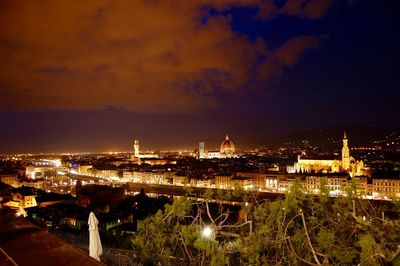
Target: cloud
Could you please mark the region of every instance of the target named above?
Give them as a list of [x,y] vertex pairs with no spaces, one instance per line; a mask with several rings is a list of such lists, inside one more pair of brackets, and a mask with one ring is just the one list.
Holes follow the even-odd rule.
[[311,49],[317,48],[319,44],[323,38],[323,36],[299,36],[291,39],[282,44],[279,48],[272,52],[268,54],[268,59],[257,65],[256,66],[256,75],[255,79],[257,82],[261,82],[270,77],[275,76],[279,76],[283,73],[286,68],[293,67],[304,53]]
[[325,15],[333,4],[333,0],[310,0],[306,1],[302,0],[287,0],[284,6],[280,8],[277,12],[283,14],[301,17],[314,20],[319,19]]
[[299,59],[301,55],[303,55],[305,51],[317,47],[319,43],[321,38],[313,36],[299,36],[292,39],[286,42],[274,52],[274,57],[282,66],[291,67],[295,65]]
[[0,3],[0,106],[4,108],[27,109],[101,109],[109,106],[141,112],[168,112],[195,111],[218,105],[218,93],[235,93],[248,87],[254,80],[258,83],[264,82],[274,75],[279,75],[284,68],[293,66],[305,51],[317,45],[316,37],[297,37],[284,43],[274,51],[268,50],[265,40],[251,41],[248,37],[232,30],[230,16],[222,15],[210,16],[201,24],[206,9],[226,10],[233,7],[258,7],[261,14],[280,12],[312,19],[318,18],[326,13],[330,0],[310,1],[304,6],[299,6],[297,1],[287,1],[286,5],[278,10],[273,4],[267,5],[265,1],[250,0],[224,1],[198,0],[178,1],[71,1],[45,0],[38,4],[35,0],[17,1],[5,0]]

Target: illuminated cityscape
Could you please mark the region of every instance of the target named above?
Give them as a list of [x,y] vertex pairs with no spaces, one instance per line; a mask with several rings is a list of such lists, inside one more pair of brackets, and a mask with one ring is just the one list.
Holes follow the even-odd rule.
[[[320,150],[306,141],[302,141],[297,146],[290,143],[280,147],[270,148],[260,147],[255,149],[245,150],[240,148],[240,142],[230,140],[227,135],[221,143],[219,151],[208,150],[205,142],[194,143],[192,151],[153,151],[141,152],[138,139],[134,140],[131,152],[77,153],[49,154],[11,154],[2,156],[2,169],[9,169],[9,173],[0,174],[2,185],[2,208],[10,208],[15,211],[17,216],[24,217],[46,228],[67,242],[78,237],[85,224],[85,218],[80,218],[86,210],[96,208],[98,213],[103,213],[99,221],[106,221],[106,233],[130,232],[128,236],[136,231],[136,223],[144,216],[154,213],[138,200],[143,197],[149,201],[162,201],[166,203],[183,197],[195,201],[202,202],[208,198],[207,193],[212,193],[212,202],[229,206],[240,206],[242,199],[246,205],[267,199],[272,200],[288,195],[294,186],[300,186],[303,194],[309,196],[319,196],[323,193],[332,198],[354,198],[379,202],[397,202],[400,198],[400,187],[398,154],[400,149],[400,134],[395,139],[390,138],[390,145],[379,140],[365,146],[352,148],[350,134],[343,133],[341,146],[333,146],[327,150]],[[246,200],[237,197],[218,198],[217,193],[240,193],[234,191],[240,191],[253,197]],[[202,230],[202,237],[210,237],[214,234],[213,229],[207,227]],[[123,212],[118,211],[124,203],[134,200],[134,205]],[[65,211],[71,204],[81,209]],[[128,253],[124,255],[129,262],[133,255]],[[114,259],[106,258],[111,265],[116,264]],[[48,210],[53,215],[49,216],[41,210]],[[340,141],[335,139],[331,142],[339,145]],[[120,227],[124,227],[123,231],[114,231]],[[391,171],[384,170],[390,165]],[[239,217],[245,214],[239,211]],[[248,221],[247,213],[244,219]],[[72,234],[69,230],[77,231]]]
[[399,46],[400,5],[398,1],[317,0],[147,1],[78,1],[50,0],[42,2],[3,0],[0,6],[0,265],[10,266],[83,265],[235,265],[400,265],[400,163]]
[[[76,195],[76,184],[79,179],[83,185],[90,184],[103,184],[115,187],[125,187],[130,183],[155,184],[165,188],[166,195],[171,186],[177,186],[222,189],[234,189],[239,186],[246,190],[279,193],[288,191],[296,179],[302,182],[306,193],[319,195],[320,189],[320,183],[322,179],[327,181],[327,187],[331,196],[346,195],[347,191],[353,180],[357,181],[356,194],[363,198],[389,200],[400,198],[400,180],[395,177],[385,176],[372,176],[373,170],[370,166],[366,166],[362,160],[357,160],[351,156],[346,133],[344,133],[342,152],[341,156],[330,160],[326,155],[307,157],[304,148],[293,164],[285,164],[277,162],[267,164],[263,162],[264,156],[259,156],[264,152],[244,151],[236,154],[234,144],[227,136],[221,145],[220,155],[216,156],[217,152],[204,150],[204,142],[199,142],[199,147],[192,152],[170,152],[161,154],[153,152],[141,153],[139,149],[139,140],[135,140],[132,152],[116,152],[95,154],[34,155],[16,155],[4,157],[6,161],[26,164],[20,171],[25,178],[21,180],[21,174],[4,174],[0,176],[2,182],[16,188],[24,186],[39,189],[48,192]],[[20,207],[26,207],[25,203],[21,200]],[[208,169],[203,169],[206,162]],[[274,153],[280,156],[277,149]],[[238,165],[236,170],[231,166]],[[7,204],[17,204],[11,202]]]

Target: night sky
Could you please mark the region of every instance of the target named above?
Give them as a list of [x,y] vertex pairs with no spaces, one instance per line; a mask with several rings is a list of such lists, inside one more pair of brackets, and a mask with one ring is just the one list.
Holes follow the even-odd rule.
[[364,1],[298,0],[234,0],[230,1],[206,0],[165,1],[153,0],[99,1],[21,0],[0,0],[0,152],[53,152],[130,150],[134,138],[139,138],[143,149],[193,149],[198,141],[206,140],[206,148],[212,148],[222,141],[227,132],[238,146],[252,139],[261,139],[294,131],[336,124],[362,124],[371,126],[400,127],[399,87],[400,83],[399,63],[400,59],[400,3],[396,0]]

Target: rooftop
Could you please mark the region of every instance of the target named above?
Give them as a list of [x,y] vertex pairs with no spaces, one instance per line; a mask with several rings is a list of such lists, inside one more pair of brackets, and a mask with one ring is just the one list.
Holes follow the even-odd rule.
[[340,161],[342,159],[341,156],[337,155],[303,155],[299,157],[301,158],[299,159],[306,160],[338,160]]
[[48,265],[82,265],[86,266],[93,265],[105,265],[90,257],[89,255],[64,242],[50,233],[34,225],[22,217],[16,217],[15,212],[8,209],[0,209],[0,265],[18,265],[22,266],[27,265],[39,265],[43,266]]

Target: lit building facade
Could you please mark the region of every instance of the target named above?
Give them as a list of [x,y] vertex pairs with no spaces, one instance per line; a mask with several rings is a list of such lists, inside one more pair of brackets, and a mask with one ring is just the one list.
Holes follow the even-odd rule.
[[215,183],[215,179],[213,178],[207,178],[203,179],[197,179],[196,182],[196,186],[199,187],[211,188],[214,187]]
[[376,198],[389,199],[393,199],[395,198],[400,199],[400,180],[398,179],[385,179],[381,178],[379,179],[373,179],[372,182],[372,192],[374,197]]
[[78,173],[81,175],[90,175],[91,173],[92,165],[79,165],[78,169]]
[[341,158],[315,158],[303,156],[298,156],[298,160],[294,166],[296,172],[300,173],[334,173],[345,172],[349,173],[351,177],[363,175],[365,172],[365,167],[363,161],[358,161],[350,156],[350,150],[348,144],[348,140],[345,132],[344,134],[342,152]]
[[208,159],[218,158],[222,158],[221,157],[220,151],[208,151],[207,156]]
[[36,199],[34,195],[24,195],[20,193],[13,193],[12,198],[12,200],[5,203],[3,206],[8,206],[8,207],[24,209],[27,208],[36,207],[37,205]]
[[[348,174],[339,174],[337,175],[333,175],[329,176],[325,175],[312,175],[306,176],[305,182],[306,188],[307,191],[314,194],[318,194],[321,190],[321,184],[325,184],[326,188],[329,192],[331,196],[336,196],[341,195],[343,191],[344,192],[347,185]],[[322,182],[323,179],[326,182]]]
[[2,174],[4,175],[0,175],[0,181],[15,188],[20,186],[20,183],[18,179],[18,176],[13,174],[8,175],[6,174]]
[[215,187],[221,189],[230,189],[232,186],[232,179],[231,181],[232,176],[228,175],[219,175],[215,176]]
[[189,182],[189,178],[185,175],[175,174],[173,177],[173,185],[179,185],[177,186],[181,185],[179,186],[187,185]]
[[264,173],[256,172],[238,172],[237,171],[236,176],[250,178],[252,183],[252,188],[259,190],[263,190],[266,189],[266,176]]

